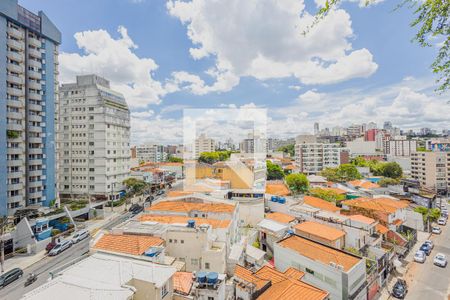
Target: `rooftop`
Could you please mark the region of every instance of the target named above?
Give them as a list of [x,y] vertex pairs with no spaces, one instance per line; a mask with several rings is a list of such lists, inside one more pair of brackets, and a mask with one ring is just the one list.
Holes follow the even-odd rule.
[[350,181],[347,183],[355,187],[358,187],[366,189],[374,189],[379,188],[381,187],[377,184],[373,183],[369,181],[363,180],[352,180],[354,181]]
[[361,261],[361,258],[347,253],[343,251],[326,246],[301,237],[296,235],[291,235],[291,236],[278,242],[278,245],[284,248],[288,248],[298,253],[303,256],[315,261],[319,261],[324,264],[329,265],[331,261],[337,265],[343,266],[344,271],[347,272],[353,267]]
[[333,212],[339,212],[340,210],[341,209],[332,203],[327,201],[320,198],[315,197],[311,196],[304,196],[304,204],[306,204],[313,207]]
[[161,223],[170,224],[186,224],[190,220],[194,220],[197,225],[201,225],[206,224],[211,225],[212,228],[229,228],[231,221],[229,220],[220,220],[212,219],[198,218],[182,216],[172,215],[164,215],[142,214],[139,219],[141,222],[150,221]]
[[266,185],[265,192],[268,194],[280,196],[285,196],[290,195],[290,191],[287,186],[283,183],[271,183],[267,182]]
[[253,284],[255,286],[256,290],[259,290],[269,283],[269,280],[265,280],[260,278],[254,274],[251,270],[244,268],[244,267],[237,264],[235,268],[234,276],[245,282]]
[[338,194],[346,194],[347,192],[348,191],[339,188],[331,187],[321,187],[320,189],[327,191],[332,191]]
[[189,295],[190,292],[193,284],[193,274],[189,272],[176,272],[173,277],[173,279],[174,291],[180,294],[185,295]]
[[308,221],[295,225],[295,229],[327,240],[330,241],[334,241],[344,236],[345,236],[345,232],[336,228],[319,223],[310,221]]
[[156,246],[160,246],[164,244],[164,240],[156,237],[139,235],[123,234],[105,234],[97,241],[93,247],[94,249],[127,254],[134,255],[141,255],[147,250],[152,247]]
[[405,208],[409,206],[408,202],[398,200],[394,200],[389,198],[358,198],[356,199],[343,201],[342,204],[352,207],[356,207],[365,209],[370,210],[379,211],[389,213],[395,213],[399,209]]
[[157,203],[146,209],[148,211],[163,211],[186,212],[197,211],[206,212],[227,213],[231,213],[235,211],[235,206],[233,205],[221,203],[200,203],[196,202],[176,201],[163,201]]
[[278,222],[268,219],[262,219],[257,225],[259,228],[266,229],[273,232],[277,233],[281,231],[285,231],[289,229],[289,227]]
[[268,219],[275,221],[280,223],[287,224],[296,220],[296,218],[290,215],[278,212],[273,212],[275,213],[270,213],[266,214],[265,218]]
[[376,222],[377,221],[373,219],[359,214],[355,215],[349,215],[348,218],[353,221],[356,221],[370,225]]
[[375,228],[377,229],[375,230],[381,234],[386,234],[389,230],[388,228],[380,224],[377,224]]

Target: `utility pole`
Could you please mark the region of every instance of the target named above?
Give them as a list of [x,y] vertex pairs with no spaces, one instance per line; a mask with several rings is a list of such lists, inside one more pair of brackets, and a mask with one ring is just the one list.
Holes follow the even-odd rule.
[[111,199],[111,212],[113,212],[113,202],[114,204],[113,197],[113,191],[115,183],[112,183],[111,186],[111,194],[110,199],[111,197],[110,201]]
[[4,227],[6,226],[8,218],[5,216],[1,217],[0,218],[0,268],[2,275],[4,272],[4,241],[3,237],[4,233]]

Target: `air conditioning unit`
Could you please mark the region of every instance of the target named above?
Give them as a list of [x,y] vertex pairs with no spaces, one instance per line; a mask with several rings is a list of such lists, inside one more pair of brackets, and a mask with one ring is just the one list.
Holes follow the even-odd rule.
[[342,265],[338,265],[337,268],[340,270],[344,270],[344,267]]
[[330,262],[329,265],[335,268],[337,267],[336,263],[332,262]]

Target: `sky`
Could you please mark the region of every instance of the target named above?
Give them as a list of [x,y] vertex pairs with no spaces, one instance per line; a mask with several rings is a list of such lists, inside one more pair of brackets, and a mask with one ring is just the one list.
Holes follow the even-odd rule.
[[[323,4],[323,0],[307,1],[297,0],[31,0],[19,0],[19,4],[34,12],[43,10],[61,31],[63,43],[60,47],[60,83],[75,82],[75,75],[95,73],[110,80],[112,88],[124,94],[131,111],[131,144],[150,143],[180,143],[183,139],[183,112],[198,110],[198,122],[203,122],[205,114],[210,118],[220,113],[222,120],[246,120],[246,111],[258,110],[267,114],[267,136],[284,138],[295,137],[298,133],[313,132],[313,123],[318,122],[321,128],[375,122],[381,127],[384,121],[390,121],[397,127],[416,130],[427,127],[439,130],[450,129],[450,98],[448,94],[439,95],[434,91],[437,87],[436,78],[429,68],[437,52],[438,41],[432,41],[433,47],[423,48],[412,42],[416,29],[409,26],[415,15],[408,7],[395,10],[397,1],[377,0],[367,7],[364,0],[345,0],[324,19],[310,29],[316,11]],[[244,132],[237,126],[214,125],[204,121],[203,133],[214,130],[210,135],[236,137]]]

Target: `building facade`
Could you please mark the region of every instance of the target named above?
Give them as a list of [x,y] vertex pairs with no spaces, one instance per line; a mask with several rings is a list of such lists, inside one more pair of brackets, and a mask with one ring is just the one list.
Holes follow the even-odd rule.
[[16,210],[31,205],[41,205],[48,206],[57,201],[56,182],[57,163],[55,137],[55,121],[58,117],[57,113],[58,107],[58,46],[61,42],[61,33],[41,10],[37,15],[18,5],[18,0],[1,0],[0,5],[0,39],[1,55],[5,55],[0,61],[0,96],[2,100],[0,106],[0,119],[2,131],[0,133],[0,196],[0,215],[14,214]]
[[201,134],[195,141],[194,152],[194,158],[198,158],[202,152],[211,152],[215,151],[215,143],[214,139],[210,138],[208,138],[205,134]]
[[136,153],[135,155],[139,162],[143,161],[144,162],[162,162],[167,160],[168,156],[168,154],[164,146],[162,145],[147,144],[145,145],[141,145],[134,147]]
[[396,139],[387,140],[385,143],[384,150],[385,154],[389,156],[402,157],[408,157],[413,153],[417,151],[417,141],[415,140],[400,139],[396,138]]
[[411,154],[411,177],[419,181],[422,186],[436,191],[440,193],[446,193],[450,188],[450,152],[417,152]]
[[299,168],[301,173],[312,174],[316,174],[326,168],[331,167],[337,167],[342,163],[341,160],[343,150],[339,144],[311,143],[307,142],[303,143],[298,143],[298,139],[295,148],[295,165]]
[[130,167],[130,114],[126,101],[122,95],[110,89],[109,81],[96,75],[85,75],[76,77],[76,83],[63,84],[60,89],[60,127],[59,144],[61,164],[60,169],[60,196],[66,198],[84,198],[89,197],[99,200],[118,199],[123,190],[122,181],[129,177]]

